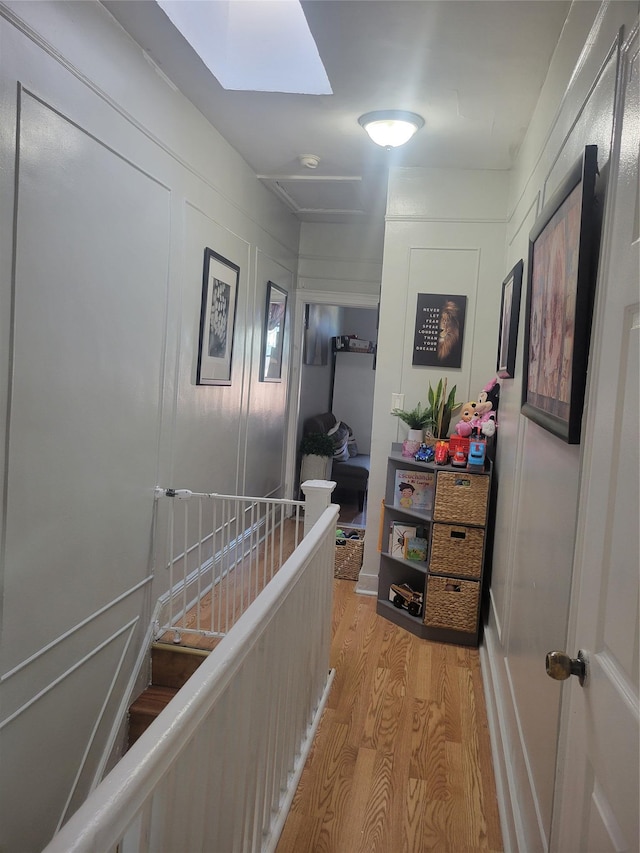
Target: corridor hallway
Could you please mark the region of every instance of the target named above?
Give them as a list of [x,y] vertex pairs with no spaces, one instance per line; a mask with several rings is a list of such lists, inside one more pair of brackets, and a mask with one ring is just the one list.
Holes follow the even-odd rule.
[[333,687],[277,848],[277,853],[395,853],[503,851],[478,650],[424,641],[375,614],[375,597],[356,595],[353,581],[334,580],[332,666],[336,671]]

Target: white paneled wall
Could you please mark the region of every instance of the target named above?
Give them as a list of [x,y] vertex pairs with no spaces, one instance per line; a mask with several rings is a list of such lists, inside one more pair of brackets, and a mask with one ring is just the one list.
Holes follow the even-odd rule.
[[[521,315],[515,379],[502,381],[499,417],[498,466],[499,480],[489,622],[485,632],[483,664],[489,702],[499,790],[504,796],[502,808],[505,849],[549,850],[552,829],[554,788],[559,758],[558,745],[562,691],[545,675],[545,652],[566,647],[580,484],[581,448],[568,445],[520,415],[524,327],[524,306]],[[597,144],[599,169],[607,176],[611,146],[619,27],[637,14],[637,3],[573,4],[535,114],[511,178],[505,272],[521,258],[525,258],[524,296],[529,232],[542,207],[587,144]]]
[[[164,537],[153,550],[156,521],[153,495],[156,484],[210,491],[280,496],[283,492],[288,373],[280,384],[257,381],[267,280],[294,291],[299,225],[199,113],[152,68],[99,2],[77,3],[9,3],[0,5],[0,398],[0,440],[9,453],[2,460],[0,598],[2,602],[0,757],[0,849],[39,851],[61,821],[77,806],[102,770],[105,755],[118,743],[117,723],[126,708],[156,602],[169,583]],[[241,267],[230,387],[195,386],[204,248],[209,247]],[[293,313],[289,312],[285,348],[288,356]]]
[[[507,209],[508,173],[480,171],[459,172],[445,169],[396,169],[391,171],[385,236],[371,452],[372,457],[368,504],[368,527],[375,532],[378,528],[380,503],[384,492],[386,458],[392,442],[406,438],[406,426],[391,414],[393,392],[404,393],[405,408],[411,409],[419,402],[426,403],[429,384],[435,387],[440,377],[447,379],[449,389],[457,385],[456,399],[462,402],[475,398],[484,385],[495,376],[495,371]],[[418,293],[459,294],[468,297],[461,369],[449,370],[411,365]],[[377,535],[365,539],[364,563],[358,587],[362,592],[374,592],[377,586],[378,562]]]

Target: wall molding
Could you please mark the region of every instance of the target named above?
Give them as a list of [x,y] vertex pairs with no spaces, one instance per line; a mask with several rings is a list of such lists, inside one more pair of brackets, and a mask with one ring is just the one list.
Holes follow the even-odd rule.
[[392,222],[396,221],[410,223],[416,222],[442,224],[476,224],[480,225],[493,224],[504,224],[509,221],[509,217],[438,217],[415,214],[387,214],[385,217],[385,222]]
[[[532,211],[534,212],[533,222],[536,219],[540,209],[539,204],[541,196],[541,192],[538,190],[531,201],[529,206],[521,217],[513,232],[508,239],[508,244],[511,248],[519,235]],[[515,217],[515,209],[512,216]]]
[[[112,608],[148,584],[153,580],[153,575],[150,575],[145,578],[101,608],[95,611],[80,622],[41,648],[35,653],[18,664],[0,676],[0,684],[4,682],[53,649],[61,643],[98,618]],[[0,722],[1,729],[4,721]]]
[[[114,633],[108,642],[114,640],[128,629],[128,633],[117,665],[114,670],[110,685],[106,691],[102,706],[96,717],[93,728],[89,737],[75,777],[70,787],[67,800],[62,810],[56,831],[60,829],[63,823],[70,817],[69,808],[77,789],[101,723],[104,718],[110,699],[114,694],[118,681],[118,676],[122,672],[127,653],[130,649],[134,634],[134,629],[140,618],[136,617],[118,631]],[[109,742],[101,747],[102,761],[111,750]],[[123,710],[121,701],[116,720],[121,721],[126,711],[126,706]],[[102,647],[107,647],[105,642]]]
[[512,797],[515,781],[507,757],[506,738],[507,726],[504,717],[504,700],[500,687],[500,680],[495,670],[497,661],[501,658],[498,645],[494,642],[491,629],[485,625],[483,642],[480,646],[479,651],[486,708],[498,805],[501,827],[504,853],[514,853],[521,849],[519,841],[522,837],[521,825],[517,798]]
[[[11,9],[0,2],[0,16],[32,42],[57,63],[91,91],[124,119],[128,123],[169,156],[183,168],[211,189],[227,204],[256,226],[262,232],[266,234],[287,253],[292,253],[296,250],[284,243],[280,237],[270,231],[254,217],[251,210],[241,207],[235,198],[225,192],[219,185],[184,158],[141,122],[57,50],[53,46],[48,40],[41,35]],[[149,66],[145,51],[131,39],[131,43],[135,45],[143,61]],[[260,182],[256,175],[252,173],[256,186],[269,192]],[[207,119],[202,116],[208,127],[220,136],[219,132]],[[183,98],[193,110],[197,109],[187,97],[179,93],[179,97]],[[236,154],[235,150],[221,137],[224,144]]]
[[[557,148],[555,156],[549,165],[547,172],[542,183],[541,200],[541,210],[547,201],[548,183],[555,168],[559,162],[563,152],[583,115],[586,108],[610,63],[612,58],[619,52],[621,44],[621,35],[619,31],[603,60],[586,93],[578,109],[575,113],[573,120],[567,129],[560,143]],[[578,75],[576,70],[567,89],[568,93]],[[613,79],[614,91],[617,84],[617,74]],[[608,156],[611,152],[611,146],[609,146]],[[547,144],[552,140],[548,139]]]
[[20,707],[6,718],[0,722],[0,731],[16,719],[23,713],[45,696],[72,674],[90,660],[103,649],[128,629],[132,630],[140,617],[136,617],[104,640],[88,653],[78,660],[64,672],[39,691]]
[[381,257],[367,257],[359,256],[355,258],[343,256],[338,256],[331,254],[320,254],[304,252],[298,255],[299,261],[314,261],[338,263],[348,266],[365,265],[373,265],[379,267],[383,266]]
[[[379,300],[380,286],[380,279],[365,279],[361,278],[347,279],[324,275],[300,275],[298,279],[298,285],[295,292],[301,294],[330,292],[334,298],[332,302],[326,303],[314,298],[313,302],[317,304],[338,304],[335,300],[346,292],[350,295],[356,294],[370,297],[376,300],[376,307]],[[341,285],[346,288],[355,287],[364,289],[341,291],[334,290],[330,291],[316,290],[318,283],[329,282],[332,286]],[[347,305],[343,307],[365,307]],[[372,295],[371,290],[376,290]]]
[[[518,197],[513,204],[513,209],[508,214],[508,221],[513,217],[518,206],[524,197],[531,182],[538,169],[562,116],[566,110],[566,106],[572,90],[585,65],[589,54],[600,31],[611,0],[604,0],[596,16],[586,43],[583,47],[574,69],[553,117],[544,136],[541,140],[537,156],[532,158],[532,165]],[[579,115],[583,111],[589,96],[585,96],[579,110]],[[619,43],[619,35],[616,41]]]
[[[544,822],[541,814],[536,790],[534,782],[534,776],[530,761],[525,738],[521,722],[518,706],[515,700],[515,689],[511,673],[509,658],[505,656],[504,661],[505,675],[509,693],[510,704],[515,721],[518,740],[517,744],[523,764],[525,769],[529,792],[534,811],[541,844],[544,851],[548,851],[548,840],[545,834]],[[523,850],[528,851],[532,846],[533,840],[526,835]],[[512,789],[517,791],[517,786]]]

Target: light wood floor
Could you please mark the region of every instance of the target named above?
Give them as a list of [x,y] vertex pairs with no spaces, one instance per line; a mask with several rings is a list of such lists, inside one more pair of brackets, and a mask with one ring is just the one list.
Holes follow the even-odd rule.
[[328,703],[277,848],[277,853],[414,853],[421,851],[450,851],[454,853],[502,851],[502,847],[478,650],[423,641],[375,614],[375,598],[355,594],[353,581],[335,580],[331,666],[337,670]]

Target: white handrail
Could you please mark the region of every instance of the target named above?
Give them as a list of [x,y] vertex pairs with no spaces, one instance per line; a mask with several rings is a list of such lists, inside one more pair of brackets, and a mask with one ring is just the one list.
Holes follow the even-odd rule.
[[273,579],[167,707],[47,846],[42,853],[107,853],[117,848],[123,853],[166,850],[253,851],[274,849],[283,820],[279,812],[292,796],[291,789],[305,760],[300,751],[320,713],[328,692],[331,607],[337,505],[330,505]]

